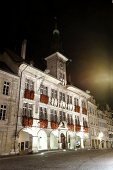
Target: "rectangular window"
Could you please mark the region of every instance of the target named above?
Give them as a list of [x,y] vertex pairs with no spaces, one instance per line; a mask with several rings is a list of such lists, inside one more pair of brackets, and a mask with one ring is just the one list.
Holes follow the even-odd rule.
[[29,83],[30,85],[29,79],[26,79],[25,82],[25,89],[29,89]]
[[65,94],[64,93],[62,94],[63,100],[65,103]]
[[31,117],[33,116],[33,105],[32,104],[28,104],[28,116]]
[[0,120],[5,120],[6,116],[6,105],[1,105],[0,114]]
[[41,85],[40,88],[40,94],[44,94],[44,95],[48,96],[48,87],[47,87],[43,85]]
[[77,98],[74,98],[74,104],[75,106],[79,106],[79,102]]
[[39,109],[39,119],[43,119],[43,110],[41,106]]
[[32,80],[26,79],[25,82],[25,89],[32,90],[34,90],[34,82]]
[[57,122],[57,111],[55,109],[55,122]]
[[5,95],[9,95],[9,87],[10,83],[5,81],[4,80],[3,93]]
[[59,95],[59,101],[63,100],[62,99],[62,92],[60,92]]
[[48,109],[44,108],[44,119],[47,119],[47,110]]
[[34,90],[34,83],[31,79],[30,84],[30,90]]
[[51,111],[51,121],[54,121],[53,108]]
[[47,108],[40,107],[39,112],[39,119],[47,120]]
[[57,122],[57,111],[52,109],[51,112],[51,121]]
[[51,89],[51,98],[54,98],[54,89]]
[[70,96],[70,104],[72,104],[72,96]]
[[53,98],[57,99],[57,90],[51,89],[51,98]]
[[45,87],[45,95],[49,96],[48,95],[48,87]]
[[57,100],[57,90],[55,90],[55,97]]
[[27,107],[28,107],[27,103],[24,103],[23,106],[23,116],[27,116]]
[[23,106],[23,116],[25,116],[32,117],[33,115],[33,105],[32,104],[24,103]]
[[84,101],[82,101],[82,107],[85,108],[86,108],[86,102]]
[[59,116],[60,114],[60,123],[62,120],[62,112],[61,110]]
[[62,112],[62,120],[65,121],[66,119],[65,112]]
[[67,95],[67,104],[69,104],[69,95]]

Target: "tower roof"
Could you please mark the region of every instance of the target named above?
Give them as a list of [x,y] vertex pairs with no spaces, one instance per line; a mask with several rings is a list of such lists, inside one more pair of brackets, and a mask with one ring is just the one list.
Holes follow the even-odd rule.
[[45,58],[45,60],[46,60],[50,59],[54,57],[58,57],[62,59],[64,61],[68,61],[68,58],[61,54],[62,53],[56,52],[51,55]]
[[57,27],[57,19],[55,16],[54,20],[55,18],[55,23],[52,35],[51,44],[51,50],[52,54],[53,52],[62,51],[62,45],[61,41],[60,32],[58,28]]

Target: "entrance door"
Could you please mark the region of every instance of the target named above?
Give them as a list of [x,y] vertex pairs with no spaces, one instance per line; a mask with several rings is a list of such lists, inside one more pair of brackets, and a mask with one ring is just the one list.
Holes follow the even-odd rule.
[[62,133],[61,132],[61,137],[62,149],[65,149],[66,147],[65,139],[65,135]]

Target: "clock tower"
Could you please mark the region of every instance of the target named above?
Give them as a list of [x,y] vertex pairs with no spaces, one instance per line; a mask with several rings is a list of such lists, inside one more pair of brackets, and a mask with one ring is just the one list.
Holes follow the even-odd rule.
[[51,55],[44,59],[47,61],[47,69],[51,70],[50,71],[50,74],[55,77],[59,80],[61,81],[62,85],[66,85],[67,84],[66,71],[66,63],[68,60],[65,56],[58,52],[55,53]]
[[57,27],[57,21],[55,17],[55,27],[53,31],[52,37],[51,52],[53,54],[44,59],[47,61],[47,69],[51,70],[50,71],[50,74],[56,78],[61,81],[62,85],[66,85],[67,84],[66,71],[66,63],[68,60],[65,56],[60,53],[62,50],[61,42],[60,37],[60,32]]

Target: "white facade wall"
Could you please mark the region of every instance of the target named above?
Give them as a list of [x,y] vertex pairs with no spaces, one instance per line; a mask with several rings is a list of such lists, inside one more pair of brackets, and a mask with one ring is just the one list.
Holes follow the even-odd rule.
[[[80,142],[80,146],[78,146],[82,148],[87,147],[89,147],[89,134],[88,132],[84,132],[83,123],[83,119],[88,122],[88,115],[82,114],[82,101],[83,99],[86,103],[86,110],[87,108],[87,97],[89,97],[89,95],[84,92],[80,90],[78,94],[78,88],[76,92],[76,87],[73,87],[74,91],[71,90],[67,87],[60,84],[60,81],[44,73],[37,69],[30,66],[28,66],[24,64],[20,67],[21,71],[24,70],[21,75],[21,85],[19,110],[18,125],[18,134],[23,131],[27,132],[28,134],[32,135],[32,148],[33,152],[36,152],[41,149],[62,149],[62,141],[65,137],[65,148],[71,149],[75,149],[76,147],[76,143],[79,138]],[[22,117],[23,103],[29,103],[33,105],[33,123],[32,127],[23,127],[22,124]],[[26,78],[29,79],[34,82],[34,99],[32,100],[28,99],[24,97],[25,85]],[[39,107],[46,108],[47,112],[48,125],[47,128],[40,128],[40,120],[39,116],[40,112]],[[81,129],[77,132],[74,127],[74,131],[68,129],[67,118],[68,115],[72,116],[73,123],[75,126],[75,117],[79,118]],[[48,97],[49,99],[47,104],[43,103],[45,102],[40,102],[40,89],[42,84],[47,87],[48,87]],[[52,109],[57,111],[58,121],[58,128],[54,129],[51,128],[51,117],[50,119],[51,111]],[[80,114],[79,112],[75,112],[74,99],[74,98],[78,98],[79,102],[80,110]],[[51,89],[57,90],[57,99],[53,99],[51,97]],[[64,93],[66,98],[66,101],[62,102],[64,101],[59,102],[59,98],[60,92]],[[66,120],[60,121],[60,111],[64,112],[65,114]],[[72,104],[68,104],[68,107],[67,105],[67,95],[72,96]],[[21,141],[19,134],[17,140],[19,141],[20,149],[21,151],[21,144],[22,142],[26,142],[27,138],[25,136],[25,139]],[[55,101],[56,100],[57,105],[53,105],[52,102],[53,100]],[[43,146],[41,145],[44,141],[45,142]],[[63,121],[63,125],[62,127],[62,123]],[[61,138],[62,135],[62,140]]]

